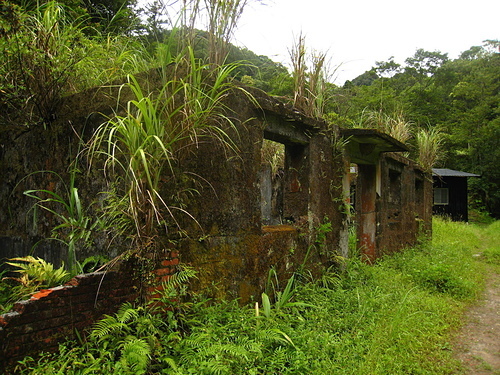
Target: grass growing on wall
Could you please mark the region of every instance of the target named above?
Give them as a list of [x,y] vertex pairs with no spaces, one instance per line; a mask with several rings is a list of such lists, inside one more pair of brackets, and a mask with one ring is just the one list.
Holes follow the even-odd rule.
[[[23,374],[45,373],[89,374],[119,373],[210,374],[454,374],[460,371],[460,364],[453,358],[452,344],[454,336],[463,322],[464,309],[480,295],[487,269],[498,268],[500,224],[496,222],[486,227],[434,219],[434,239],[418,247],[383,259],[373,267],[350,259],[337,282],[325,287],[319,282],[294,283],[293,298],[284,306],[277,296],[265,301],[256,298],[257,305],[239,307],[235,300],[209,305],[199,295],[173,310],[163,311],[165,318],[159,322],[145,307],[123,309],[110,322],[127,321],[120,333],[120,324],[113,324],[113,337],[90,340],[82,345],[64,344],[56,355],[46,355],[40,360],[25,360],[20,369]],[[132,352],[134,346],[142,350]],[[97,327],[102,331],[104,322]]]

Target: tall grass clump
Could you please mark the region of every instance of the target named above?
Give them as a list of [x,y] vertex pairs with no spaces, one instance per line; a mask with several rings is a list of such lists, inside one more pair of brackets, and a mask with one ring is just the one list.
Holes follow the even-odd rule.
[[327,103],[331,98],[329,87],[329,80],[333,75],[328,64],[327,53],[323,52],[315,52],[311,54],[307,53],[305,38],[301,32],[289,51],[292,67],[292,73],[294,92],[293,105],[304,112],[306,115],[317,118],[322,118],[325,114],[325,107]]
[[411,139],[413,130],[416,124],[407,119],[402,109],[398,109],[391,113],[386,113],[383,111],[362,110],[359,121],[355,124],[355,127],[366,128],[373,128],[386,133],[401,142],[404,143]]
[[[175,206],[161,193],[162,181],[177,178],[176,173],[181,173],[176,168],[176,163],[203,140],[215,139],[229,150],[235,148],[227,130],[232,128],[232,121],[225,115],[226,109],[224,99],[233,87],[229,78],[238,64],[223,65],[215,69],[207,69],[207,65],[196,59],[192,50],[188,48],[188,53],[170,62],[162,76],[166,80],[159,90],[146,94],[139,83],[132,75],[127,86],[136,98],[128,102],[125,116],[117,115],[102,125],[95,133],[89,147],[91,158],[94,162],[103,160],[107,176],[113,177],[109,184],[113,189],[111,196],[115,197],[107,216],[118,219],[120,226],[112,225],[123,233],[134,231],[136,240],[147,242],[153,237],[168,230],[169,225],[177,225],[174,213],[180,211],[190,215],[180,205]],[[168,196],[175,195],[172,191]]]
[[417,132],[416,137],[416,141],[418,153],[417,160],[420,165],[427,171],[431,171],[433,167],[442,157],[442,149],[443,137],[439,130],[435,128],[430,129],[421,129]]
[[210,63],[219,66],[224,63],[229,52],[229,43],[237,26],[239,20],[249,0],[229,0],[225,1],[215,0],[204,0],[205,5],[208,18],[208,58]]

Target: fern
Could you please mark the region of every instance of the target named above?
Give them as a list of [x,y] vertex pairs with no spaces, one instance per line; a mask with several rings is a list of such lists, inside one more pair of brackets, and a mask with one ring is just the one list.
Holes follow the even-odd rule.
[[169,277],[167,281],[162,284],[163,290],[162,295],[169,297],[178,295],[179,293],[178,289],[185,287],[189,282],[191,278],[196,278],[196,271],[191,267],[182,264],[177,266],[178,268],[177,272]]
[[105,339],[113,333],[120,333],[128,332],[129,326],[124,323],[119,321],[115,316],[105,315],[103,318],[95,323],[91,332],[90,337],[91,339],[101,341]]
[[31,256],[24,257],[11,258],[10,261],[5,263],[18,268],[15,272],[19,273],[22,277],[18,278],[11,278],[26,287],[52,287],[60,285],[69,279],[69,273],[65,271],[63,266],[57,269],[50,263],[40,258],[35,258]]
[[121,354],[120,363],[126,368],[132,370],[134,374],[142,374],[146,372],[149,363],[151,358],[151,348],[145,340],[137,338],[133,336],[128,336],[125,340],[121,345]]
[[125,302],[120,308],[116,314],[116,317],[119,322],[124,323],[128,323],[133,321],[139,318],[140,313],[142,309],[142,307],[135,308],[132,303],[129,302]]
[[214,359],[207,361],[204,367],[206,368],[208,374],[220,375],[223,374],[231,374],[230,369],[228,366],[215,359]]

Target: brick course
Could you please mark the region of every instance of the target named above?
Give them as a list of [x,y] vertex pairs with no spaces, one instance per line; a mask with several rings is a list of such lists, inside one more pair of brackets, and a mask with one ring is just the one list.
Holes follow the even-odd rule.
[[32,355],[42,351],[52,351],[58,348],[59,343],[67,339],[76,339],[75,331],[82,333],[104,314],[113,314],[124,302],[136,300],[139,296],[139,283],[133,276],[133,269],[124,264],[118,271],[98,272],[76,276],[65,285],[39,291],[28,300],[20,301],[15,304],[11,312],[0,315],[0,369],[13,364],[27,355]]

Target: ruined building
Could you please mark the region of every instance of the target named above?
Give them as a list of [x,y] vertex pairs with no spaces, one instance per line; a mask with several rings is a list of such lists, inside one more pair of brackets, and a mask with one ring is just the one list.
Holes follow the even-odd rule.
[[[258,90],[248,89],[250,96],[237,90],[226,99],[227,116],[232,118],[233,126],[225,128],[239,152],[231,154],[215,140],[200,142],[195,153],[184,159],[182,168],[203,181],[186,203],[185,209],[193,218],[180,219],[186,235],[175,237],[175,241],[167,238],[161,252],[154,255],[156,281],[171,274],[179,262],[191,265],[199,273],[193,287],[217,298],[239,298],[243,304],[259,298],[271,267],[284,280],[302,266],[316,275],[337,264],[338,256],[348,257],[348,235],[356,233],[360,254],[368,262],[373,262],[382,255],[414,244],[421,232],[430,230],[432,199],[432,181],[415,163],[398,154],[407,149],[404,145],[387,135],[374,130],[342,129],[304,115],[299,111]],[[58,177],[68,179],[67,167],[78,150],[79,136],[88,139],[92,132],[116,107],[117,88],[100,88],[65,98],[55,122],[48,127],[12,128],[2,130],[0,140],[0,259],[28,255],[33,244],[49,233],[56,220],[45,213],[33,227],[29,210],[33,203],[22,192],[29,189],[61,190],[64,186]],[[36,343],[29,347],[23,344],[35,337],[49,347],[57,342],[57,338],[72,334],[73,327],[82,328],[102,314],[112,312],[114,305],[137,297],[140,285],[135,285],[130,273],[141,272],[128,266],[103,276],[107,286],[97,294],[97,276],[81,277],[73,280],[68,286],[34,296],[31,301],[16,304],[15,311],[0,318],[0,349],[6,358],[18,356],[36,348]],[[82,200],[89,202],[98,197],[103,184],[96,170],[87,175],[82,173],[78,184]],[[275,142],[284,149],[284,162],[277,171],[262,161],[263,140]],[[51,241],[38,245],[33,253],[57,264],[66,257],[64,249]],[[96,239],[95,251],[116,255],[122,250],[114,247],[107,248],[103,239]],[[122,106],[132,96],[122,88]],[[37,326],[30,323],[39,316],[46,320]],[[34,173],[41,170],[57,172],[58,176],[52,173]],[[126,279],[128,283],[121,289],[116,287]],[[154,74],[145,80],[155,80]],[[60,311],[56,319],[54,309]],[[71,310],[78,314],[64,314]],[[111,299],[105,293],[114,293]]]

